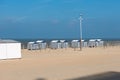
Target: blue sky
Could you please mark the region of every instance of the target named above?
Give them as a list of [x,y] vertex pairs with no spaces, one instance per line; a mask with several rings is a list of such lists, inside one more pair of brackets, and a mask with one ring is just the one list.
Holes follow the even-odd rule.
[[120,38],[120,9],[119,11],[120,5],[120,0],[0,0],[0,38],[79,38],[79,15],[82,14],[83,14],[83,37],[86,38]]

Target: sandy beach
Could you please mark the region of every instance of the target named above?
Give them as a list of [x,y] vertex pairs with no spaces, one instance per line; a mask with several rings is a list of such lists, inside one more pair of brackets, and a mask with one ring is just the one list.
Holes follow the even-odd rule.
[[71,48],[65,49],[61,49],[53,50],[49,49],[43,50],[37,50],[29,51],[25,49],[22,50],[22,59],[3,60],[0,60],[0,80],[65,80],[74,79],[84,77],[92,75],[104,73],[111,72],[120,72],[120,47],[112,47],[104,48],[100,47],[102,48],[83,48],[83,51],[79,51],[79,49],[77,49],[74,51],[75,50]]

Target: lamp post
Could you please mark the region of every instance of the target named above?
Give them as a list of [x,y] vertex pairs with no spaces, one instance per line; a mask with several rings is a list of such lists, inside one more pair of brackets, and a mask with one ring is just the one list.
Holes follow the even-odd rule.
[[83,18],[82,20],[82,14],[80,14],[80,51],[82,51],[82,22]]

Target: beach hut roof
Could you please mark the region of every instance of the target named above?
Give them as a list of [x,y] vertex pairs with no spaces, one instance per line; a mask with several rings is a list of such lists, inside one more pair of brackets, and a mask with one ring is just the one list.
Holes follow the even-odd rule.
[[97,41],[101,41],[103,39],[96,39]]
[[84,41],[86,40],[81,40]]
[[0,43],[20,43],[20,42],[13,40],[2,40],[1,38]]
[[80,40],[72,40],[72,42],[78,42]]
[[53,40],[50,42],[58,42],[58,40]]
[[60,42],[65,42],[67,40],[60,40]]
[[27,42],[30,44],[34,44],[36,42]]
[[91,39],[88,41],[96,41],[96,39]]
[[42,40],[37,40],[36,43],[41,43],[45,41]]
[[[83,43],[85,40],[82,40]],[[81,40],[77,41],[80,42],[80,41]]]

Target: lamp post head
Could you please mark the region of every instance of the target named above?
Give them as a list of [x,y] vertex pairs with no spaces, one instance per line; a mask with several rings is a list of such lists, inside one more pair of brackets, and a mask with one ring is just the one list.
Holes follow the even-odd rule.
[[78,19],[83,20],[82,16],[84,15],[80,14],[80,18]]
[[83,16],[81,13],[80,16]]

